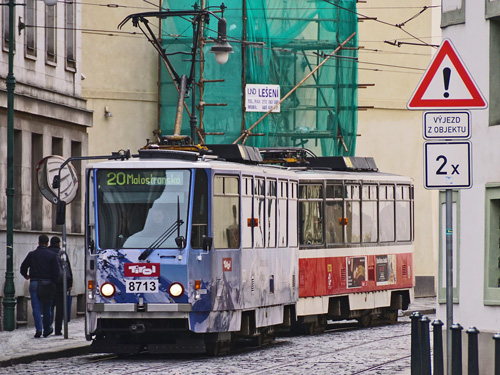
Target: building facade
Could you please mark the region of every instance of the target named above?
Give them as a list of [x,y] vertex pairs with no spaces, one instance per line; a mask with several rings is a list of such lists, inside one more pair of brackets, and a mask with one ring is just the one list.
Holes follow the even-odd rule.
[[[122,0],[117,7],[108,7],[106,0],[98,0],[88,4],[82,4],[82,73],[85,78],[82,82],[82,95],[87,101],[88,108],[94,112],[93,127],[89,129],[89,155],[107,155],[114,151],[130,149],[133,154],[141,147],[145,145],[148,139],[154,139],[153,131],[159,129],[158,108],[159,59],[158,54],[139,29],[133,26],[131,20],[118,30],[119,23],[131,14],[158,10],[160,1],[139,2],[135,0]],[[152,19],[151,24],[155,31],[160,23]]]
[[437,275],[438,251],[438,192],[424,189],[423,176],[423,154],[422,115],[420,111],[408,111],[406,105],[436,50],[441,41],[440,18],[440,1],[429,1],[419,0],[403,6],[392,0],[383,0],[375,2],[358,3],[358,7],[360,48],[358,66],[360,85],[369,86],[358,91],[359,107],[372,107],[368,110],[359,112],[358,121],[358,137],[356,145],[356,156],[373,156],[381,171],[409,176],[414,179],[415,193],[415,248],[413,273],[416,281],[415,296],[434,296],[438,285]]
[[[472,325],[479,330],[479,373],[492,375],[494,363],[494,341],[491,336],[500,331],[500,256],[499,243],[500,235],[500,170],[496,165],[496,160],[500,160],[500,149],[495,141],[500,140],[500,66],[500,0],[442,0],[442,25],[443,38],[450,39],[476,84],[488,103],[488,109],[471,110],[472,176],[472,188],[459,190],[453,193],[453,204],[456,212],[453,216],[454,242],[453,247],[454,269],[454,298],[453,321],[464,327],[462,338],[465,370],[467,355],[467,336],[464,332]],[[446,322],[445,289],[440,287],[437,317]],[[443,254],[440,258],[440,279],[446,280]],[[444,222],[444,210],[441,210],[441,222]],[[440,253],[444,254],[443,243]],[[440,199],[442,205],[445,199]]]
[[[13,69],[16,81],[14,104],[14,214],[13,264],[16,305],[16,320],[19,325],[31,321],[28,287],[29,283],[19,273],[20,265],[29,251],[36,249],[39,234],[61,236],[62,226],[56,224],[56,207],[42,197],[37,184],[37,164],[44,156],[59,155],[64,158],[87,155],[88,145],[87,129],[92,126],[92,113],[86,108],[86,102],[81,95],[81,2],[60,2],[53,6],[47,6],[41,0],[26,0],[15,6],[15,35],[9,35],[9,7],[1,6],[0,31],[0,74],[3,82],[8,74],[9,60],[8,44],[10,36],[15,38],[15,51]],[[80,190],[76,199],[67,207],[67,251],[76,277],[72,293],[76,296],[84,294],[83,275],[83,195]],[[7,100],[6,87],[2,83],[0,90],[0,192],[0,294],[3,299],[6,265],[6,197],[4,193],[6,188],[7,154]],[[74,163],[80,175],[82,170],[80,163]],[[74,298],[73,311],[76,307],[80,298]]]

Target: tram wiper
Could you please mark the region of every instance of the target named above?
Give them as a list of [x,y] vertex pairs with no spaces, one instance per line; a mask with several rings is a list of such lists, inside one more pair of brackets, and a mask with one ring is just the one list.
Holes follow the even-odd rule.
[[[169,238],[177,231],[178,239],[180,235],[180,228],[184,221],[180,219],[180,208],[179,195],[177,198],[177,220],[164,232],[147,248],[141,253],[138,259],[141,260],[145,260],[154,250],[158,248]],[[178,243],[177,238],[175,243]]]
[[177,220],[163,233],[147,248],[142,252],[138,259],[141,260],[145,260],[152,252],[154,250],[158,248],[169,238],[177,231],[184,222],[183,220]]

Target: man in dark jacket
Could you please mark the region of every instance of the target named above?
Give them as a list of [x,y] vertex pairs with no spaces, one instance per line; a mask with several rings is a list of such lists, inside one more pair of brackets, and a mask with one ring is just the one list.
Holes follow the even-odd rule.
[[[64,313],[64,298],[67,297],[67,292],[72,289],[73,277],[71,267],[69,260],[66,255],[65,260],[67,261],[63,262],[62,258],[61,241],[59,237],[55,236],[50,239],[50,245],[48,249],[55,253],[57,256],[60,266],[61,273],[60,273],[58,281],[56,285],[55,305],[55,335],[62,335],[62,325]],[[65,294],[63,291],[63,276],[62,271],[63,267],[63,263],[65,263],[65,267],[67,284],[66,283],[67,290]],[[71,306],[68,304],[68,313],[70,310]]]
[[45,235],[40,235],[37,248],[29,253],[21,264],[20,271],[24,278],[31,281],[29,288],[31,299],[31,303],[36,331],[35,338],[39,338],[42,334],[43,328],[43,336],[47,338],[53,331],[52,326],[52,303],[55,291],[55,286],[59,276],[59,265],[56,255],[48,249],[49,238]]

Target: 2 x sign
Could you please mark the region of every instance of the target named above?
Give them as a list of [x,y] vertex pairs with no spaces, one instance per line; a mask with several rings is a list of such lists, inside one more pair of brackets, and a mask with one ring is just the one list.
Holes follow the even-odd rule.
[[424,149],[425,187],[429,189],[441,189],[470,188],[472,185],[471,172],[471,143],[467,141],[462,142],[425,142]]

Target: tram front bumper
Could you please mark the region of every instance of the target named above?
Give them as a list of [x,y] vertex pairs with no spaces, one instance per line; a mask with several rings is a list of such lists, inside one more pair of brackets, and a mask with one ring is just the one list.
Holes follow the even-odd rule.
[[132,303],[115,304],[105,303],[89,303],[86,310],[90,313],[96,313],[101,318],[116,318],[120,317],[149,318],[169,317],[170,318],[187,318],[188,314],[193,310],[191,304],[148,304],[140,305]]

